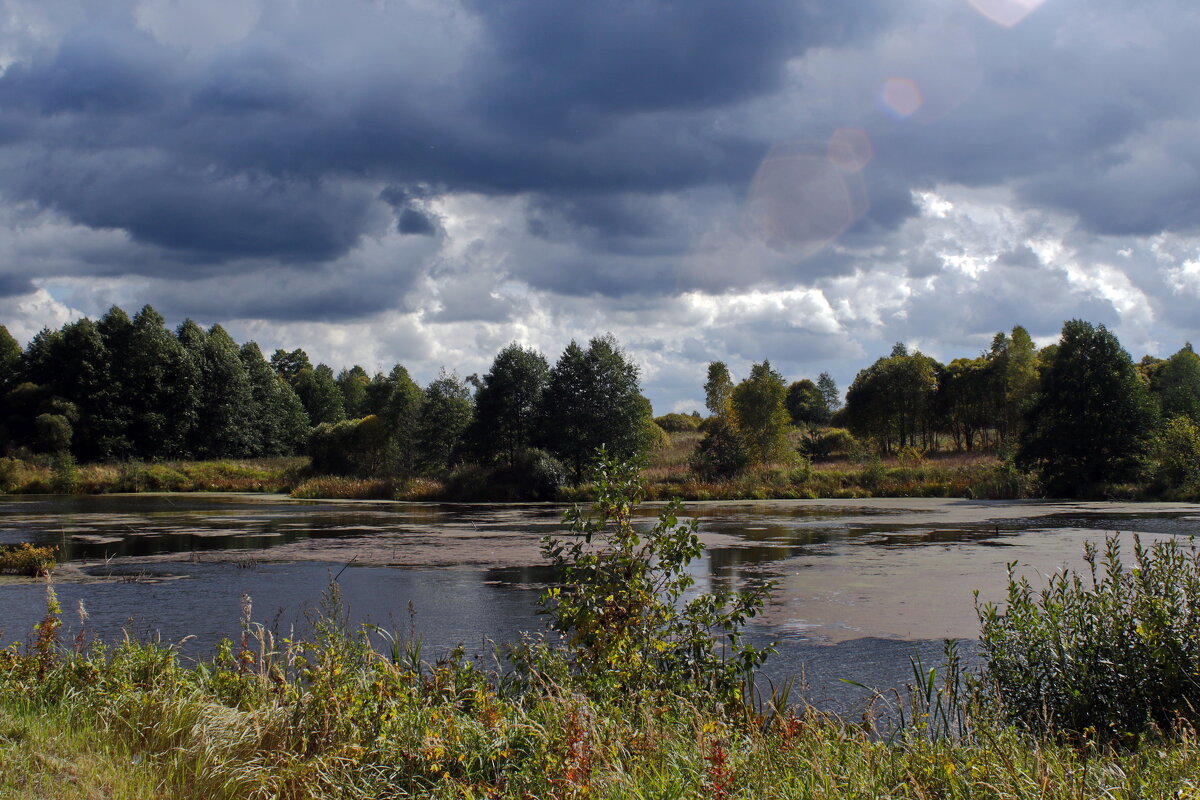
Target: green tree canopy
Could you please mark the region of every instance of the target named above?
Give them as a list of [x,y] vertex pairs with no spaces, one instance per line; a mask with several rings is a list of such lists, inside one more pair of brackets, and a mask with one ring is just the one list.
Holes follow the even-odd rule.
[[355,364],[351,369],[343,369],[338,375],[336,380],[343,399],[345,416],[349,419],[356,419],[367,415],[367,388],[371,380],[364,368]]
[[316,425],[325,422],[334,423],[342,421],[345,417],[345,406],[342,395],[330,367],[320,363],[315,369],[303,368],[296,374],[293,384],[293,388],[300,399],[312,424]]
[[418,466],[419,446],[419,426],[424,393],[412,379],[405,367],[397,363],[387,375],[377,374],[367,388],[367,410],[378,416],[383,422],[390,446],[389,455],[390,468],[399,474],[407,476],[414,474]]
[[1099,483],[1134,479],[1149,448],[1157,416],[1155,405],[1146,386],[1116,336],[1101,325],[1097,327],[1079,319],[1065,323],[1057,351],[1044,371],[1040,391],[1030,408],[1017,457],[1018,465],[1039,470],[1047,490],[1054,495],[1072,496],[1088,492]]
[[22,349],[19,344],[4,325],[0,325],[0,393],[14,384],[17,376]]
[[1151,383],[1151,388],[1158,397],[1164,417],[1185,416],[1196,422],[1200,422],[1200,359],[1189,342],[1163,363],[1156,373]]
[[476,398],[476,427],[481,453],[486,459],[502,459],[510,465],[515,464],[518,454],[533,443],[538,413],[542,397],[549,380],[549,366],[545,357],[534,349],[526,349],[513,342],[496,356],[488,373],[483,377]]
[[305,370],[309,370],[313,368],[308,356],[304,350],[298,348],[290,352],[282,349],[275,350],[270,359],[270,364],[277,374],[289,382],[294,388],[301,373]]
[[466,384],[457,376],[443,372],[425,389],[421,408],[419,433],[420,461],[427,472],[437,472],[452,466],[461,444],[464,434],[471,423],[474,411],[470,391]]
[[959,357],[937,371],[937,413],[941,420],[940,427],[950,434],[956,449],[970,451],[984,444],[988,429],[994,427],[996,422],[996,409],[994,401],[994,377],[992,367],[985,358],[968,359]]
[[573,340],[551,370],[540,413],[542,445],[567,465],[576,481],[580,480],[599,447],[604,446],[616,458],[636,457],[644,443],[647,417],[650,412],[640,393],[638,368],[628,361],[611,335],[592,339],[585,351]]
[[847,393],[845,421],[857,437],[873,437],[882,451],[889,452],[896,447],[928,445],[932,442],[936,422],[934,412],[937,389],[938,362],[918,352],[909,354],[904,343],[897,343],[889,357],[879,359],[870,367],[859,372]]
[[835,382],[828,372],[821,372],[817,381],[817,386],[825,402],[826,407],[831,415],[842,407],[842,403],[841,394]]
[[257,447],[259,432],[252,429],[253,422],[261,420],[239,347],[221,326],[215,324],[207,333],[189,319],[178,328],[177,335],[198,371],[196,422],[189,437],[189,451],[197,458],[243,457],[251,454]]
[[994,416],[994,424],[1002,442],[1014,441],[1019,435],[1024,415],[1038,387],[1039,373],[1036,347],[1027,331],[1022,326],[1015,326],[1008,337],[1002,331],[994,337],[990,351],[986,357],[992,372]]
[[707,377],[704,387],[706,399],[706,406],[713,415],[724,418],[729,413],[733,387],[732,379],[727,365],[723,362],[714,361],[709,363],[707,371]]
[[199,399],[199,371],[178,338],[165,328],[163,317],[147,304],[133,319],[123,353],[114,351],[112,360],[126,403],[132,411],[128,430],[135,454],[150,459],[182,457],[186,454],[189,436],[196,422]]
[[731,400],[734,422],[738,433],[752,459],[763,464],[787,458],[789,451],[787,434],[790,418],[785,403],[788,393],[782,375],[772,369],[768,360],[752,366],[749,377],[741,382],[733,389]]
[[253,435],[249,442],[250,454],[257,456],[291,455],[297,452],[307,439],[310,427],[306,411],[291,386],[272,369],[255,342],[248,342],[240,348],[239,355],[245,369],[253,401],[249,428]]
[[785,404],[793,425],[811,427],[826,424],[829,420],[832,412],[827,404],[826,398],[817,385],[808,378],[791,383],[787,390]]

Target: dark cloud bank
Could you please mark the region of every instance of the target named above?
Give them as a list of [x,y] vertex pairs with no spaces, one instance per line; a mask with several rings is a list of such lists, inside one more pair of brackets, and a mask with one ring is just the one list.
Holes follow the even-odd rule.
[[[78,257],[28,258],[0,267],[0,296],[27,294],[34,280],[65,276],[144,276],[152,297],[182,315],[235,315],[243,319],[352,320],[405,305],[419,277],[448,268],[438,248],[448,235],[438,201],[466,194],[521,201],[487,281],[507,276],[559,296],[668,297],[683,291],[809,285],[890,265],[915,277],[938,274],[941,259],[912,241],[913,192],[948,184],[1004,191],[1012,203],[1070,219],[1080,235],[1122,237],[1196,233],[1200,103],[1192,78],[1200,13],[1183,0],[1128,4],[1049,0],[1015,27],[996,26],[965,2],[642,0],[465,0],[460,4],[268,2],[248,28],[230,39],[193,43],[159,35],[137,5],[81,10],[40,41],[12,32],[7,47],[16,55],[0,78],[0,199],[56,213],[69,224],[125,234],[125,245]],[[825,142],[841,128],[865,131],[872,156],[860,173],[865,204],[838,232],[837,246],[804,250],[768,241],[760,264],[738,263],[747,229],[743,206],[762,159],[782,142]],[[1009,270],[990,279],[1004,313],[950,314],[968,331],[1020,321]],[[880,87],[923,90],[915,112]],[[502,308],[473,285],[470,296],[488,320]],[[1069,307],[1037,303],[1038,326],[1070,313]],[[362,256],[364,247],[398,239],[393,257]],[[938,300],[925,296],[907,315],[939,316]],[[694,267],[699,254],[729,261],[728,268]],[[1027,283],[1053,293],[1049,277]],[[798,209],[811,212],[813,198],[800,196]],[[442,316],[469,321],[461,308]],[[1096,313],[1094,297],[1077,306]]]

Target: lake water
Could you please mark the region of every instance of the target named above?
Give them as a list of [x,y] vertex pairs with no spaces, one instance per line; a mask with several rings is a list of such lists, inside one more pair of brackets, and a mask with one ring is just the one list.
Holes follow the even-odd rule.
[[[504,643],[544,626],[535,601],[552,577],[537,549],[541,536],[563,530],[560,506],[299,501],[277,496],[188,494],[67,497],[37,496],[0,497],[0,546],[24,542],[56,545],[63,562],[54,582],[71,628],[78,600],[85,602],[93,636],[159,635],[191,657],[207,656],[220,638],[238,634],[242,593],[252,596],[254,619],[284,631],[305,625],[333,576],[337,578],[352,617],[422,637],[426,657],[435,657],[462,643],[471,655],[487,656],[490,641]],[[1083,544],[1119,531],[1126,540],[1135,531],[1145,539],[1192,535],[1200,526],[1200,506],[1177,504],[998,502],[926,499],[688,503],[686,513],[698,517],[707,552],[692,566],[700,589],[769,580],[776,583],[770,604],[749,630],[753,641],[780,643],[767,676],[802,675],[808,700],[825,709],[852,711],[864,694],[841,679],[882,687],[901,685],[910,676],[909,656],[918,655],[929,665],[940,659],[944,637],[959,638],[969,659],[975,652],[975,589],[983,601],[1003,599],[1007,563],[1013,562],[1037,584],[1050,572],[1082,563]],[[0,577],[0,638],[4,643],[24,639],[44,609],[44,587],[33,581]],[[647,503],[644,524],[651,524],[657,509]]]

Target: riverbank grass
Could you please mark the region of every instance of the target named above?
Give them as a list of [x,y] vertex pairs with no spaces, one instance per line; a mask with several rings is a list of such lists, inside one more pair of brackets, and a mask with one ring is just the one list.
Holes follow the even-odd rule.
[[[253,621],[251,597],[243,596],[241,635],[201,663],[185,664],[174,645],[127,638],[113,645],[90,642],[82,606],[78,634],[66,637],[54,588],[47,584],[47,612],[28,643],[0,649],[0,789],[15,797],[156,797],[213,800],[365,798],[683,798],[822,798],[1066,800],[1200,797],[1200,742],[1195,729],[1195,600],[1200,582],[1200,555],[1171,546],[1135,549],[1136,570],[1125,569],[1111,540],[1101,563],[1091,551],[1092,577],[1064,575],[1039,596],[1011,573],[1007,607],[980,607],[987,668],[981,676],[962,675],[951,644],[942,669],[913,664],[913,685],[887,694],[906,710],[901,718],[842,719],[790,701],[788,689],[757,692],[751,677],[769,651],[747,646],[738,631],[766,600],[766,588],[690,596],[688,564],[701,552],[693,524],[677,520],[675,504],[666,505],[650,532],[631,525],[640,493],[635,468],[601,461],[592,516],[570,515],[569,535],[544,538],[542,551],[566,575],[567,585],[550,587],[541,599],[555,634],[524,639],[486,670],[456,649],[432,664],[422,659],[420,643],[371,626],[350,627],[334,580],[309,632],[281,634]],[[1072,702],[1108,690],[1103,717],[1080,716]],[[1061,662],[1083,671],[1038,684],[1030,678]],[[1123,652],[1138,675],[1134,692],[1112,648],[1139,644]],[[1051,705],[1064,691],[1077,698],[1060,707]]]
[[159,769],[128,749],[119,739],[92,724],[87,718],[63,708],[33,707],[10,697],[0,705],[0,796],[10,800],[143,800],[147,798],[174,795],[164,794],[165,785]]
[[559,683],[521,690],[507,677],[479,670],[454,654],[434,664],[424,663],[408,648],[370,629],[348,630],[325,618],[312,637],[280,641],[253,624],[240,644],[228,644],[214,659],[189,667],[165,644],[126,642],[116,647],[56,650],[51,659],[11,647],[0,660],[0,789],[17,798],[163,797],[208,800],[263,798],[645,798],[1038,798],[1043,800],[1190,797],[1199,792],[1200,750],[1193,729],[1182,725],[1121,748],[1070,744],[1016,729],[982,713],[970,719],[970,734],[959,741],[936,737],[920,720],[887,738],[858,722],[844,720],[807,708],[723,707],[668,693],[632,705],[624,696],[590,697]]

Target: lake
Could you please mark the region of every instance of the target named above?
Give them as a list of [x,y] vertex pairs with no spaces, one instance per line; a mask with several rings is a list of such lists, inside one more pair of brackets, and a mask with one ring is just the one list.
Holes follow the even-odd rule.
[[[159,635],[191,658],[207,656],[220,638],[238,635],[242,593],[251,595],[254,619],[282,631],[307,625],[332,577],[336,577],[352,617],[421,637],[427,659],[460,644],[486,661],[492,642],[511,642],[545,624],[536,611],[539,592],[554,578],[538,553],[541,536],[563,530],[560,506],[307,501],[264,495],[162,494],[138,495],[0,497],[0,546],[28,542],[56,545],[62,563],[55,580],[68,630],[78,629],[75,610],[81,599],[89,612],[88,632],[103,638]],[[706,555],[692,565],[699,589],[774,581],[772,601],[748,632],[755,642],[778,641],[779,652],[768,665],[767,677],[802,676],[806,699],[820,707],[844,712],[856,710],[865,694],[841,679],[882,687],[901,685],[910,675],[909,656],[936,664],[947,636],[963,640],[963,652],[972,659],[977,628],[974,591],[985,601],[1003,599],[1009,562],[1038,586],[1054,570],[1082,565],[1083,544],[1119,531],[1126,541],[1134,531],[1146,539],[1192,535],[1200,526],[1200,506],[1168,503],[1141,504],[907,499],[689,503],[685,513],[698,517]],[[0,629],[4,643],[25,639],[44,609],[45,589],[36,581],[0,576]],[[652,525],[656,504],[644,505],[641,522]]]

